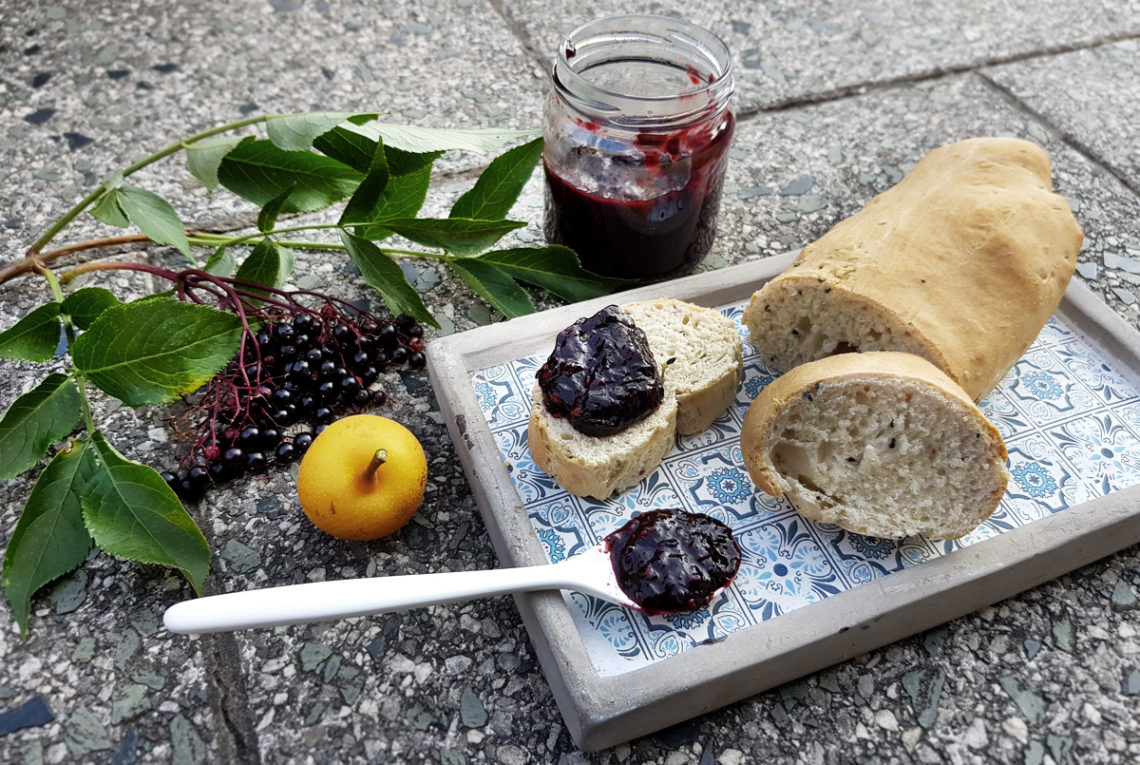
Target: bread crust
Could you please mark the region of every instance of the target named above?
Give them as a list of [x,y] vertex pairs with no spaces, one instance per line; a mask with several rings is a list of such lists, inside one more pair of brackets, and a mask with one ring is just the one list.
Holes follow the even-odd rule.
[[[924,157],[902,181],[804,248],[790,267],[754,294],[742,318],[763,359],[779,372],[795,364],[783,347],[797,344],[787,336],[793,331],[807,343],[811,330],[798,322],[817,322],[829,339],[799,362],[835,353],[837,337],[843,350],[903,350],[924,356],[959,384],[976,401],[994,388],[1034,340],[1059,303],[1072,276],[1084,236],[1064,199],[1052,191],[1050,163],[1043,149],[1028,141],[1012,138],[975,138],[940,147]],[[855,314],[867,317],[883,330],[854,338],[843,334]]]
[[1003,466],[982,500],[972,511],[974,515],[967,523],[939,530],[930,529],[925,532],[934,539],[955,538],[961,536],[985,520],[998,507],[1009,478],[1003,467],[1009,455],[1000,434],[961,387],[927,360],[913,354],[893,352],[869,352],[840,354],[799,366],[770,383],[751,404],[742,424],[741,445],[745,465],[756,488],[771,496],[788,498],[800,513],[809,518],[839,524],[851,531],[874,536],[891,536],[880,529],[872,529],[845,521],[815,501],[794,482],[781,474],[773,459],[773,450],[781,434],[773,433],[773,426],[789,408],[823,393],[830,386],[844,382],[872,382],[889,386],[912,382],[922,383],[925,392],[961,408],[979,432],[979,445],[994,462]]

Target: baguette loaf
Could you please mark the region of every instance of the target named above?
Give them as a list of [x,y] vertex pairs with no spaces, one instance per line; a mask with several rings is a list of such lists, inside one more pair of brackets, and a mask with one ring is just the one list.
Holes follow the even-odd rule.
[[896,186],[873,199],[862,211],[836,225],[820,239],[804,248],[790,267],[755,293],[742,318],[764,362],[776,371],[785,371],[805,362],[847,351],[897,350],[918,354],[931,361],[978,401],[995,386],[1030,345],[1057,306],[1072,275],[1083,235],[1065,200],[1052,191],[1049,157],[1034,143],[1014,138],[975,138],[933,150]]
[[1007,484],[1006,449],[1002,438],[961,387],[920,356],[894,352],[845,353],[798,366],[766,387],[750,406],[743,423],[741,442],[744,460],[755,486],[769,495],[787,497],[802,515],[875,537],[896,538],[922,534],[934,539],[957,538],[970,532],[996,510]]
[[742,341],[732,322],[715,310],[667,298],[627,304],[621,308],[645,334],[655,362],[664,369],[665,400],[652,414],[617,434],[593,437],[575,430],[566,419],[553,416],[545,406],[539,385],[535,384],[528,430],[529,448],[534,462],[568,493],[602,499],[637,484],[657,467],[672,449],[677,433],[687,435],[703,431],[732,405],[741,375]]

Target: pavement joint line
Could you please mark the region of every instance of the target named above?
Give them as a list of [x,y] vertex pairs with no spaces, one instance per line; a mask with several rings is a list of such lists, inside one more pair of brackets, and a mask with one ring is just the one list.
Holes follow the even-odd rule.
[[1093,49],[1130,40],[1140,40],[1140,31],[1100,37],[1090,41],[1057,46],[964,64],[937,68],[917,73],[856,83],[829,90],[806,94],[738,110],[738,118],[747,119],[761,114],[784,111],[862,96],[872,92],[887,90],[951,76],[978,72],[984,69],[1015,63]]
[[526,55],[539,66],[541,71],[546,72],[550,64],[550,57],[544,54],[528,32],[523,24],[513,17],[503,4],[502,0],[488,0],[489,5],[501,18],[510,32],[523,48]]
[[1040,124],[1068,146],[1076,151],[1103,172],[1113,177],[1134,194],[1140,198],[1140,182],[1117,169],[1107,160],[1098,155],[1094,149],[1082,142],[1078,138],[1049,119],[1046,115],[1030,106],[1009,89],[989,76],[983,70],[975,73],[984,84],[1014,107],[1022,111]]

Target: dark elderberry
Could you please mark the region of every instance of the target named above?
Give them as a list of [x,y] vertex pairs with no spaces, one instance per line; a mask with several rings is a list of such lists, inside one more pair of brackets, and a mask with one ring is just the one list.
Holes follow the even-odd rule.
[[321,383],[317,390],[317,398],[322,402],[331,402],[336,401],[339,396],[339,386],[335,380],[330,379]]
[[312,315],[305,313],[300,313],[293,318],[293,327],[299,332],[308,332],[317,327],[317,322]]
[[330,359],[322,362],[318,370],[319,377],[323,380],[332,380],[340,377],[343,371],[334,361]]
[[277,324],[275,334],[280,344],[290,344],[296,333],[294,327],[291,323],[286,322]]
[[283,406],[292,401],[293,395],[292,391],[287,388],[283,387],[272,392],[271,399],[276,403]]
[[338,323],[332,327],[331,332],[332,335],[335,340],[341,343],[346,343],[353,337],[354,333],[351,327],[345,324]]
[[262,429],[260,446],[263,450],[271,448],[280,442],[281,434],[278,428],[270,426]]
[[359,388],[353,396],[353,403],[359,406],[363,406],[369,404],[372,400],[372,392],[366,388]]
[[387,402],[387,394],[382,390],[376,390],[372,392],[372,403],[378,406],[381,406]]
[[171,489],[176,489],[179,479],[175,472],[171,471],[163,471],[159,474]]
[[308,361],[303,359],[293,361],[285,367],[286,374],[292,375],[295,381],[299,381],[302,379],[311,375],[312,370]]
[[409,353],[406,347],[398,346],[390,352],[389,357],[390,361],[395,364],[402,364],[408,360]]
[[235,466],[244,465],[244,461],[245,453],[243,449],[239,447],[231,447],[226,450],[222,457],[222,462],[230,466]]
[[359,371],[361,369],[365,368],[371,364],[371,354],[365,351],[359,351],[354,354],[351,360],[351,364],[354,369]]
[[248,451],[254,451],[261,444],[262,434],[261,430],[257,425],[252,425],[243,429],[238,438],[238,442],[242,447]]
[[293,438],[293,444],[296,450],[303,452],[307,450],[314,440],[313,434],[306,432],[302,432],[296,434]]
[[278,462],[288,462],[294,459],[296,455],[296,451],[293,442],[283,442],[277,446],[274,452],[275,458]]
[[376,336],[382,345],[389,350],[397,346],[398,340],[398,333],[394,324],[385,324],[380,329]]
[[305,353],[304,358],[308,363],[318,365],[323,359],[321,348],[310,348]]
[[209,464],[207,470],[214,483],[222,483],[242,475],[242,466],[221,461],[217,461]]
[[199,465],[191,468],[187,472],[186,477],[179,480],[175,490],[181,498],[190,501],[195,501],[204,496],[211,483],[209,474],[205,467]]
[[395,324],[398,329],[406,334],[410,330],[417,325],[415,318],[407,314],[401,314],[395,318]]
[[310,394],[300,397],[297,402],[298,413],[303,412],[307,413],[313,409],[318,405],[318,400],[316,396]]
[[340,379],[339,387],[343,396],[350,398],[356,394],[361,388],[361,381],[351,374],[347,374]]
[[245,461],[245,468],[249,473],[256,474],[263,472],[268,468],[268,460],[262,452],[257,451],[246,454]]
[[422,351],[414,351],[408,355],[408,363],[411,368],[416,369],[422,369],[426,364],[426,354]]
[[379,378],[379,372],[375,366],[368,366],[361,370],[359,375],[362,385],[369,386]]
[[283,361],[287,361],[292,359],[298,355],[298,348],[293,344],[286,344],[280,346],[278,350],[278,356]]
[[321,406],[316,409],[313,414],[313,419],[317,422],[323,424],[328,424],[332,422],[335,416],[331,409],[326,406]]
[[409,337],[416,338],[422,338],[424,332],[423,327],[417,324],[418,325],[414,325],[407,329],[406,333]]

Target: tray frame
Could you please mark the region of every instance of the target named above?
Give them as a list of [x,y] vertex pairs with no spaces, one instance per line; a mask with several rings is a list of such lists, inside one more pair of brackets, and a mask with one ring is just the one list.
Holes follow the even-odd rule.
[[[514,599],[574,743],[586,752],[607,748],[713,710],[987,606],[1140,542],[1140,489],[1138,485],[1068,509],[943,556],[840,593],[640,669],[604,677],[594,669],[565,600],[559,592],[517,594]],[[562,328],[606,305],[668,296],[711,307],[744,300],[792,262],[793,252],[541,312],[435,340],[428,347],[428,369],[444,418],[501,564],[506,567],[549,563],[477,402],[470,379],[471,373],[544,350]],[[1056,315],[1140,390],[1140,334],[1079,281],[1072,281]]]

